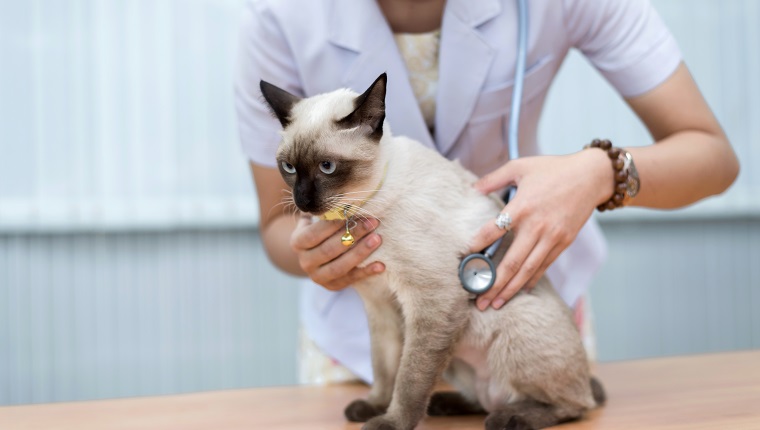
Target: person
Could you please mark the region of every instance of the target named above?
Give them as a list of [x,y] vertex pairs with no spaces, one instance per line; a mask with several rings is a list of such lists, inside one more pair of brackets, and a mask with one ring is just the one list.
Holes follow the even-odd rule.
[[[616,207],[616,186],[627,192],[638,183],[639,192],[624,203],[649,208],[679,208],[726,190],[738,175],[738,161],[726,137],[683,62],[677,43],[648,0],[531,0],[526,74],[519,131],[520,159],[509,160],[506,139],[517,47],[517,6],[514,0],[313,0],[249,0],[240,32],[239,72],[236,81],[236,102],[242,146],[249,159],[259,201],[261,237],[270,260],[283,271],[307,278],[302,290],[300,308],[308,355],[322,354],[353,374],[371,382],[368,333],[361,303],[350,284],[383,271],[383,263],[371,261],[372,252],[383,244],[374,219],[359,224],[352,233],[359,241],[348,249],[340,243],[343,223],[292,216],[281,203],[286,187],[274,162],[281,124],[270,115],[259,93],[260,78],[298,95],[309,96],[347,86],[360,93],[382,72],[388,72],[387,118],[395,135],[407,135],[461,163],[482,178],[474,186],[485,194],[516,184],[519,191],[503,210],[515,240],[498,267],[494,287],[475,301],[478,309],[499,308],[521,288],[528,288],[546,273],[569,306],[578,307],[593,276],[604,259],[605,244],[592,214],[598,206]],[[550,84],[570,49],[578,49],[619,93],[648,129],[655,144],[627,148],[618,154],[592,148],[565,155],[538,155],[537,125]],[[506,231],[490,222],[472,239],[472,251],[482,250]],[[634,185],[616,178],[615,160],[629,153],[639,177]],[[632,181],[637,176],[627,163],[624,169]]]

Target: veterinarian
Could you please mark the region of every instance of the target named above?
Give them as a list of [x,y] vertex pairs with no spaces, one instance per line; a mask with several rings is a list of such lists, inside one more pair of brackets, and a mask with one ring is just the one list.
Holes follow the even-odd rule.
[[[474,187],[486,194],[516,184],[520,191],[504,209],[498,223],[486,224],[473,240],[472,251],[479,251],[511,229],[515,241],[498,267],[495,287],[477,299],[478,309],[499,308],[521,288],[530,287],[545,271],[567,304],[581,311],[582,299],[606,253],[600,229],[591,216],[594,210],[612,210],[629,205],[664,209],[682,207],[725,190],[738,175],[738,161],[724,133],[693,80],[672,35],[647,0],[531,0],[526,76],[519,131],[520,159],[508,163],[506,140],[516,53],[517,6],[514,0],[313,0],[249,0],[240,33],[240,59],[236,90],[240,135],[255,180],[261,215],[260,233],[270,260],[285,272],[305,278],[300,303],[302,328],[302,382],[326,382],[358,377],[371,381],[368,331],[360,297],[349,287],[355,281],[384,271],[381,262],[356,267],[382,245],[382,237],[373,231],[378,221],[359,224],[352,233],[358,241],[350,248],[340,244],[345,224],[294,216],[281,204],[286,187],[274,161],[281,125],[268,111],[259,94],[259,79],[269,81],[295,94],[309,96],[347,86],[360,92],[382,72],[388,72],[387,118],[395,135],[406,135],[461,163],[482,178]],[[615,149],[615,142],[582,149],[588,142],[577,142],[579,152],[560,156],[539,156],[536,130],[548,90],[570,48],[579,50],[621,95],[651,133],[654,145]]]

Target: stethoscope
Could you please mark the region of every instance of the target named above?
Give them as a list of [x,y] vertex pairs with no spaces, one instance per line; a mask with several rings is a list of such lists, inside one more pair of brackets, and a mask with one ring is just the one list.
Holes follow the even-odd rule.
[[[508,144],[509,156],[511,160],[517,159],[519,155],[518,146],[518,129],[523,90],[523,85],[526,66],[528,26],[528,13],[527,0],[517,0],[518,8],[518,46],[513,93],[509,123]],[[473,253],[465,257],[461,262],[459,268],[459,277],[463,287],[467,291],[476,295],[484,293],[493,286],[496,276],[496,268],[492,259],[502,243],[504,236],[503,236],[480,253]],[[509,187],[505,201],[510,202],[516,193],[516,187]]]

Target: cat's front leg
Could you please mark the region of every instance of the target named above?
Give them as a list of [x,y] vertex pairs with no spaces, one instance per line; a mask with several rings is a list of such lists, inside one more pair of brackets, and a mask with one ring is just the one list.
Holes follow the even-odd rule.
[[409,285],[398,289],[398,296],[403,308],[404,318],[404,345],[391,403],[386,414],[372,419],[365,424],[364,430],[394,429],[399,430],[413,429],[425,415],[428,402],[434,387],[451,358],[453,347],[468,322],[467,298],[460,295],[457,286],[446,286],[439,284],[434,286]]
[[398,370],[402,347],[403,323],[400,309],[394,297],[388,288],[386,280],[382,277],[378,277],[356,288],[362,298],[367,315],[370,331],[373,377],[374,381],[367,399],[358,399],[349,404],[343,412],[349,421],[364,422],[372,418],[385,413],[391,401],[396,375]]

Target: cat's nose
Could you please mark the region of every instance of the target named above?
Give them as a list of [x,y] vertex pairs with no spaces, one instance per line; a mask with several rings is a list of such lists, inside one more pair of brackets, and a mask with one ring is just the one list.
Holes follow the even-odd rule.
[[296,206],[302,211],[306,212],[310,212],[314,209],[313,204],[309,199],[295,199]]
[[316,212],[318,208],[318,200],[316,197],[316,191],[313,181],[301,180],[297,182],[293,191],[295,205],[303,212]]
[[302,194],[298,194],[294,196],[294,200],[297,207],[303,212],[307,212],[314,213],[318,211],[318,206],[316,200],[313,196],[306,193]]

